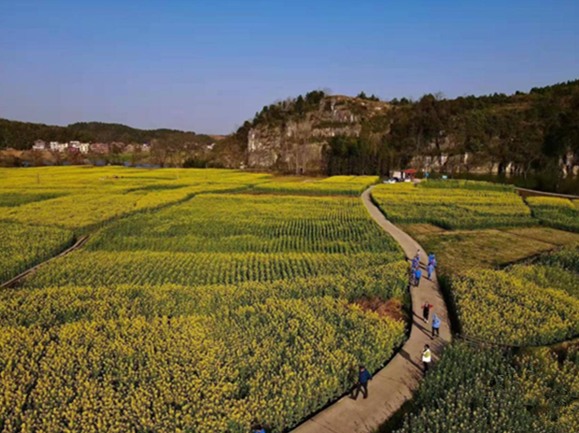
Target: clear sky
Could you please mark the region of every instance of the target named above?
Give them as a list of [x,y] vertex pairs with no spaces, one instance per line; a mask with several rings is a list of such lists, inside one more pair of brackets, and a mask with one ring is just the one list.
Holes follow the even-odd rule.
[[64,125],[78,121],[98,121],[122,123],[141,128],[167,127],[209,133],[229,133],[267,104],[316,89],[330,89],[335,94],[355,95],[362,90],[387,99],[403,96],[417,98],[425,93],[442,91],[447,97],[498,92],[507,93],[579,78],[579,0],[542,0],[420,0],[287,0],[0,0],[0,118]]

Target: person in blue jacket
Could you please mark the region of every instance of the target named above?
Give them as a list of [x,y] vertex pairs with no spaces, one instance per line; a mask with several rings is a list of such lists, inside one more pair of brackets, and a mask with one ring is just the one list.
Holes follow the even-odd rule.
[[419,268],[420,264],[420,263],[419,259],[415,257],[412,261],[412,268],[415,269]]
[[420,281],[422,274],[422,272],[420,268],[418,268],[414,270],[414,284],[415,286],[419,286]]
[[434,266],[431,262],[427,267],[428,279],[431,280],[432,280],[432,275],[434,271]]
[[433,315],[432,322],[432,334],[431,338],[434,338],[436,335],[438,338],[439,334],[439,330],[441,323],[441,321],[439,317],[434,313]]
[[358,397],[361,390],[364,397],[365,400],[368,396],[368,381],[372,380],[372,375],[367,371],[363,365],[359,366],[358,380],[353,397],[356,401]]

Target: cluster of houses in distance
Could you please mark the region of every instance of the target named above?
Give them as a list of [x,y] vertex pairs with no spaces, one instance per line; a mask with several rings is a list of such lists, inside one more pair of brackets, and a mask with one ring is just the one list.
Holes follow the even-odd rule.
[[53,141],[48,143],[42,140],[36,140],[32,146],[32,150],[37,151],[47,151],[63,153],[63,152],[87,154],[89,153],[106,154],[111,153],[112,149],[116,149],[123,153],[144,152],[148,152],[150,149],[150,143],[138,144],[126,144],[118,142],[110,143],[85,143],[77,141],[72,141],[64,143]]

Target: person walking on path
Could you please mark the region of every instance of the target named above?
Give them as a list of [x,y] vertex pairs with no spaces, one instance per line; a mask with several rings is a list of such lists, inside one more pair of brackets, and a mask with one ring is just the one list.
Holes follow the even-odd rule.
[[356,401],[358,397],[361,390],[365,400],[368,396],[368,381],[372,379],[372,375],[367,371],[363,365],[359,366],[358,380],[353,398]]
[[433,308],[433,305],[432,305],[427,302],[422,305],[423,318],[424,322],[428,323],[430,310],[431,309]]
[[431,262],[427,267],[428,278],[431,282],[432,281],[432,277],[434,270],[434,266]]
[[429,263],[427,264],[432,265],[435,269],[437,265],[437,262],[435,254],[433,254],[433,253],[429,255]]
[[422,274],[422,271],[418,268],[414,270],[414,284],[417,288],[419,285]]
[[432,355],[428,343],[427,346],[426,344],[422,353],[422,360],[424,368],[424,375],[426,375],[428,371],[432,359]]
[[430,338],[438,337],[439,335],[439,330],[441,323],[441,321],[439,317],[438,318],[434,312],[432,322],[432,337]]
[[420,266],[420,262],[418,258],[417,260],[416,256],[412,261],[412,269],[418,269]]

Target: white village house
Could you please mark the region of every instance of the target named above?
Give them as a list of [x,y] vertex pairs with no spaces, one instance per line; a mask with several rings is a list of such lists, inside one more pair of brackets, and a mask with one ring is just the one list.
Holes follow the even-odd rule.
[[74,149],[80,152],[81,153],[86,154],[89,152],[90,148],[90,143],[82,143],[78,141],[71,141],[69,144],[69,148]]
[[68,148],[68,143],[60,143],[56,141],[52,141],[54,142],[50,142],[50,150],[52,151],[59,152],[63,152],[67,150]]
[[32,150],[39,151],[43,151],[47,150],[46,142],[42,140],[36,140],[33,145]]

